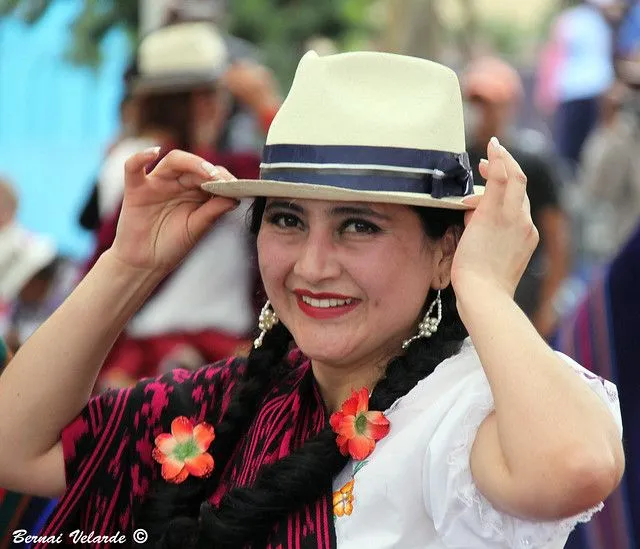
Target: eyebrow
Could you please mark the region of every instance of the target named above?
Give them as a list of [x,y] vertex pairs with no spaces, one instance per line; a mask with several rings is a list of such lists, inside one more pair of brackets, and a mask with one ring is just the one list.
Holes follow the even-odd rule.
[[360,215],[379,219],[384,220],[389,220],[390,218],[386,215],[379,213],[368,207],[364,206],[357,206],[339,206],[331,209],[331,215],[352,215],[356,216]]
[[265,208],[265,212],[269,212],[270,210],[277,209],[288,209],[293,210],[299,213],[303,213],[304,209],[300,206],[292,202],[288,201],[272,201],[267,204]]
[[[350,205],[348,206],[338,206],[330,209],[330,215],[337,216],[343,216],[347,215],[358,216],[364,216],[384,220],[390,220],[389,216],[385,215],[365,206]],[[280,200],[282,201],[272,201],[266,206],[265,211],[267,212],[273,209],[287,209],[295,211],[299,213],[304,213],[304,209],[299,205],[293,202]]]

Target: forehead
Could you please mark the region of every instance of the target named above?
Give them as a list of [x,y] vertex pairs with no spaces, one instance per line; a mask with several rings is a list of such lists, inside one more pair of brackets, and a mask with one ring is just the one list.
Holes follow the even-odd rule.
[[411,208],[405,205],[369,202],[341,201],[336,201],[305,199],[287,198],[284,197],[280,198],[268,198],[266,202],[267,208],[272,207],[285,207],[311,214],[323,214],[346,213],[358,211],[364,214],[369,213],[381,215],[387,217],[401,217],[408,216],[411,212]]

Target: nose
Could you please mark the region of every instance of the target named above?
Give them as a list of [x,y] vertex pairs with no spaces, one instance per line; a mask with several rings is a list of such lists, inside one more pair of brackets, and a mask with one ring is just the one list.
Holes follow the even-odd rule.
[[299,255],[293,270],[294,274],[309,283],[316,285],[324,280],[336,278],[340,275],[341,271],[340,264],[335,247],[332,236],[326,232],[319,230],[310,230],[307,237],[301,247]]

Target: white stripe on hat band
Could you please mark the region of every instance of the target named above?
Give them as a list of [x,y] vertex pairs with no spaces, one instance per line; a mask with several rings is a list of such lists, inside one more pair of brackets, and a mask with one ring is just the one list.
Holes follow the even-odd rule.
[[280,163],[261,163],[260,168],[265,170],[278,169],[304,169],[327,170],[369,170],[389,172],[425,174],[430,174],[437,178],[444,177],[445,173],[441,170],[435,169],[383,165],[364,164],[316,163],[278,162]]

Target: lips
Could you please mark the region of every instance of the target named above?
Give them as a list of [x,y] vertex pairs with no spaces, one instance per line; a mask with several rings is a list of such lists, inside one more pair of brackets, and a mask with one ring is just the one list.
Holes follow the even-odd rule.
[[303,302],[314,307],[323,308],[335,307],[339,307],[351,304],[353,300],[350,298],[345,299],[331,298],[327,298],[319,299],[302,295],[304,296],[300,296]]
[[359,304],[360,300],[346,295],[330,293],[315,293],[305,290],[294,290],[297,300],[298,305],[305,314],[313,318],[319,319],[334,318],[346,314],[355,308]]

